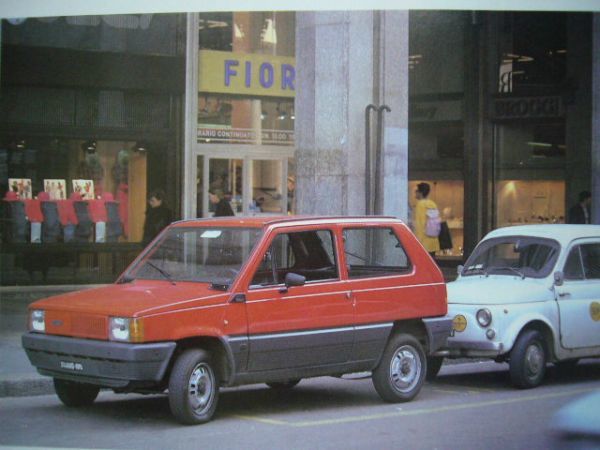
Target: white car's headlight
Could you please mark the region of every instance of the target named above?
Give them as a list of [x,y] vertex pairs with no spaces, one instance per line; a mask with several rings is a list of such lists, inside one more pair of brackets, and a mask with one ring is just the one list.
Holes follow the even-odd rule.
[[143,333],[142,320],[134,318],[110,317],[109,320],[109,339],[114,341],[131,342],[141,342],[143,337]]
[[29,327],[30,331],[45,333],[45,310],[33,310],[30,312]]
[[485,327],[489,326],[492,320],[492,314],[489,309],[485,308],[481,309],[479,309],[476,314],[476,317],[477,321],[481,327]]

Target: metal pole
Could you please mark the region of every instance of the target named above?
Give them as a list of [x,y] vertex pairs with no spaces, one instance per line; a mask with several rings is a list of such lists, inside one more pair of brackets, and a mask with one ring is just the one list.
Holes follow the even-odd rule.
[[377,129],[375,155],[375,184],[374,207],[374,211],[375,215],[380,215],[384,212],[382,210],[381,199],[382,167],[382,157],[381,157],[383,138],[383,111],[392,112],[388,105],[381,105],[377,110]]
[[372,215],[372,201],[371,197],[372,179],[372,172],[371,165],[372,161],[371,148],[371,111],[377,110],[377,106],[370,104],[365,107],[365,215]]

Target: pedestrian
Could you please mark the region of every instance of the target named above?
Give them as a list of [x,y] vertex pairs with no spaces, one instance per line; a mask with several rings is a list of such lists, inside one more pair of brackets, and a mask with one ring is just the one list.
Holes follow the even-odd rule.
[[152,192],[148,197],[148,201],[149,207],[146,212],[146,216],[144,225],[143,240],[143,244],[146,245],[150,242],[167,226],[172,222],[172,213],[166,204],[164,191],[158,189]]
[[227,199],[220,196],[216,190],[209,190],[209,197],[210,201],[214,206],[215,209],[213,217],[229,216],[233,216],[235,215],[230,203]]
[[591,193],[588,191],[583,191],[579,193],[579,203],[570,208],[568,215],[567,223],[572,224],[591,224],[591,215],[590,211],[591,201]]
[[415,192],[415,196],[417,200],[413,215],[414,233],[426,250],[434,257],[436,252],[440,250],[439,236],[441,227],[441,220],[439,211],[435,202],[428,198],[430,191],[430,184],[422,182],[418,184]]

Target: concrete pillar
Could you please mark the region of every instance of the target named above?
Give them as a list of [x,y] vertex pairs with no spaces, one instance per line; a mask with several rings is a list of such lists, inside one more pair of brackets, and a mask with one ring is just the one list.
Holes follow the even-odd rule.
[[295,129],[297,172],[297,209],[299,214],[321,214],[356,215],[365,213],[365,107],[369,104],[387,104],[393,111],[385,115],[381,186],[383,194],[381,204],[383,213],[405,218],[407,209],[408,37],[408,12],[299,12],[296,16],[296,56],[297,78],[295,107],[296,117]]
[[187,13],[186,46],[186,74],[185,119],[183,170],[184,180],[182,194],[182,215],[184,219],[187,219],[196,217],[196,207],[197,203],[196,194],[196,170],[195,149],[197,145],[198,101],[198,52],[199,48],[198,21],[198,13]]
[[591,96],[592,102],[591,131],[592,129],[591,143],[592,191],[592,221],[596,224],[600,224],[600,58],[596,57],[600,52],[600,13],[594,13],[592,21],[592,31],[591,35],[592,43],[592,80]]

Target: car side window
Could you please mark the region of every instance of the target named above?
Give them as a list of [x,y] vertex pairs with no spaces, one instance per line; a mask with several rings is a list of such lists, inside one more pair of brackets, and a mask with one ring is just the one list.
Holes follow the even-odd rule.
[[349,278],[378,277],[406,273],[411,270],[411,263],[399,239],[392,228],[367,227],[367,228],[344,229],[344,244]]
[[287,273],[294,273],[304,276],[307,282],[325,280],[339,279],[339,273],[335,253],[333,234],[330,230],[315,230],[311,231],[278,234],[273,240],[251,282],[252,287],[283,284]]
[[579,280],[584,279],[583,269],[581,264],[580,247],[576,245],[570,252],[566,261],[563,272],[565,279],[570,280]]
[[593,243],[595,244],[584,244],[580,246],[581,250],[581,257],[583,264],[585,276],[586,279],[600,279],[600,244]]

